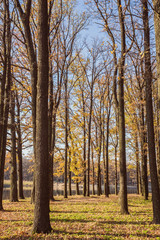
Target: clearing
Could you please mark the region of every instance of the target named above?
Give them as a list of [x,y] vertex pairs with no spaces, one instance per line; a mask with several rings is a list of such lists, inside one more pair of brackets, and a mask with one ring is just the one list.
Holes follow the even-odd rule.
[[158,225],[152,224],[152,206],[151,199],[144,202],[143,197],[133,194],[135,195],[129,195],[129,209],[130,215],[121,215],[119,212],[118,197],[112,194],[109,198],[93,196],[89,197],[77,196],[72,196],[67,199],[60,197],[55,197],[55,201],[50,203],[50,213],[51,225],[53,230],[49,235],[41,234],[31,234],[33,219],[33,210],[34,206],[30,204],[30,200],[28,199],[22,200],[16,203],[12,203],[7,200],[5,200],[3,205],[5,210],[0,212],[0,239],[25,239],[29,240],[34,239],[75,239],[129,239],[160,239],[160,226]]

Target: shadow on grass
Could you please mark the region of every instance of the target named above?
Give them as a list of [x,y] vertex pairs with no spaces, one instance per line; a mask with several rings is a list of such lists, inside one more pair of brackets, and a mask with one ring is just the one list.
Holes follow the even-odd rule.
[[95,222],[92,220],[78,219],[69,219],[65,218],[61,219],[55,218],[50,218],[50,221],[53,222],[59,222],[57,221],[62,222],[67,222],[71,223],[76,222],[84,223]]
[[[70,214],[69,213],[71,214],[78,213],[83,213],[94,214],[92,213],[97,214],[104,214],[104,212],[105,211],[97,211],[93,210],[87,211],[76,211],[70,210],[72,211],[67,210],[69,211],[65,211],[61,210],[63,211],[52,210],[49,212],[54,213],[63,213],[61,214],[66,213]],[[118,213],[117,212],[113,211],[106,211],[105,213],[114,214]]]
[[35,210],[24,209],[20,209],[16,210],[8,209],[6,210],[5,208],[4,212],[13,212],[17,213],[24,212],[33,212]]
[[[144,238],[145,239],[152,239],[159,238],[160,236],[160,235],[156,234],[155,235],[149,234],[138,233],[132,234],[127,234],[109,233],[102,233],[93,232],[85,233],[82,231],[69,231],[57,230],[53,230],[48,236],[46,235],[42,237],[42,234],[41,236],[35,235],[15,235],[9,238],[4,238],[2,239],[9,240],[25,240],[30,239],[30,240],[34,239],[38,240],[39,239],[46,239],[50,240],[61,239],[67,239],[68,236],[70,237],[68,239],[75,239],[73,240],[80,239],[84,239],[82,240],[88,239],[92,240],[97,239],[113,239],[116,237],[122,238],[131,239],[131,237],[139,237],[140,239]],[[51,234],[53,233],[54,235]],[[63,234],[63,238],[62,236]]]
[[[110,220],[112,221],[108,220],[110,221],[106,220],[108,221],[98,221],[98,224],[104,224],[119,225],[147,225],[152,223],[149,221],[128,221],[130,222],[126,221],[116,221],[112,220],[114,221]],[[84,223],[95,222],[95,219],[91,220],[90,218],[90,220],[82,219],[76,219],[62,218],[64,219],[52,218],[52,217],[50,218],[51,222],[58,222],[56,221],[63,222],[71,222],[71,223],[75,222]]]
[[149,221],[113,221],[115,220],[111,221],[113,220],[109,221],[108,220],[106,221],[100,221],[97,223],[104,224],[119,225],[147,225],[152,223]]
[[[98,224],[105,224],[120,225],[146,225],[152,222],[148,221],[129,221],[131,222],[125,221],[110,221],[106,220],[108,221],[98,221]],[[51,216],[51,222],[58,222],[56,221],[65,222],[83,222],[81,223],[95,222],[94,218],[93,220],[80,219],[76,219],[62,218],[64,219],[52,218]]]

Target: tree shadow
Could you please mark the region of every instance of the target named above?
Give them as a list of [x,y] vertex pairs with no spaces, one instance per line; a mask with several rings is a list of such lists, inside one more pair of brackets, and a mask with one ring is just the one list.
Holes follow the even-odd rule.
[[92,220],[78,219],[69,219],[65,218],[61,219],[55,218],[50,218],[50,221],[53,222],[59,222],[57,221],[62,222],[70,222],[68,223],[78,222],[82,223],[95,222]]
[[[102,213],[103,215],[104,211],[93,211],[95,210],[87,211],[71,211],[73,210],[68,211],[70,210],[66,211],[61,210],[63,211],[53,210],[49,211],[52,213],[63,213],[61,214],[66,213],[71,213],[69,214],[79,213],[86,213],[91,214],[89,213],[93,214],[91,213],[101,214]],[[106,211],[106,213],[115,214],[115,211]]]
[[131,222],[125,221],[114,221],[110,220],[108,221],[99,221],[99,223],[104,224],[120,225],[144,225],[151,224],[151,222],[149,221],[129,221]]
[[33,210],[25,209],[11,210],[13,209],[6,209],[8,210],[4,210],[4,212],[11,212],[9,213],[15,212],[17,213],[20,212],[18,213],[23,212],[33,212]]
[[[69,235],[69,239],[75,240],[77,239],[81,239],[85,240],[88,239],[92,240],[105,239],[113,239],[116,237],[122,238],[126,238],[130,239],[132,237],[137,237],[145,239],[155,239],[160,237],[159,233],[154,235],[150,234],[145,234],[141,233],[129,234],[109,233],[96,233],[95,231],[91,231],[87,233],[82,231],[76,231],[56,230],[52,230],[52,231],[48,236],[43,234],[43,238],[42,236],[26,234],[27,235],[22,234],[13,236],[8,238],[4,238],[2,239],[9,240],[25,240],[32,239],[30,240],[37,239],[35,240],[42,239],[54,240],[58,239],[59,240],[64,239],[68,239],[64,237]],[[52,234],[56,234],[58,236],[53,236]],[[83,235],[83,238],[78,238],[82,235]],[[58,235],[63,235],[63,237],[61,237]],[[76,237],[76,235],[79,236],[79,237]],[[85,238],[84,236],[85,233]]]

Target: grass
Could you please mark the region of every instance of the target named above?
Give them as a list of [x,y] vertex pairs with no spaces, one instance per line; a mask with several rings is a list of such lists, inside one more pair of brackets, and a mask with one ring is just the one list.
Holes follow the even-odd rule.
[[120,239],[155,239],[160,240],[160,226],[158,225],[152,224],[152,205],[151,200],[144,201],[142,197],[137,195],[129,195],[129,215],[121,215],[119,212],[118,198],[112,194],[108,199],[103,196],[99,197],[95,196],[87,197],[77,196],[73,196],[66,199],[62,197],[56,197],[56,201],[50,203],[50,218],[53,231],[49,235],[41,234],[31,234],[33,219],[33,210],[34,206],[30,204],[29,199],[21,201],[17,203],[10,203],[8,200],[4,201],[4,207],[5,211],[0,212],[0,239],[67,239]]

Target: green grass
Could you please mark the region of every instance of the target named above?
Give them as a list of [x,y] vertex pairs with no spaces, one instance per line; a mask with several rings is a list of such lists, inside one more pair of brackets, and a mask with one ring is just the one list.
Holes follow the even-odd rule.
[[11,203],[8,201],[4,201],[4,207],[5,211],[0,212],[0,239],[75,239],[148,239],[160,239],[160,226],[158,225],[152,224],[152,205],[151,200],[144,201],[142,197],[135,195],[129,195],[129,215],[121,215],[119,209],[118,198],[112,194],[108,199],[103,196],[99,197],[92,197],[74,196],[64,200],[63,197],[57,197],[55,202],[50,203],[50,217],[52,229],[53,229],[51,233],[47,235],[43,234],[31,234],[33,219],[33,205],[31,205],[29,199],[21,201],[17,203]]

